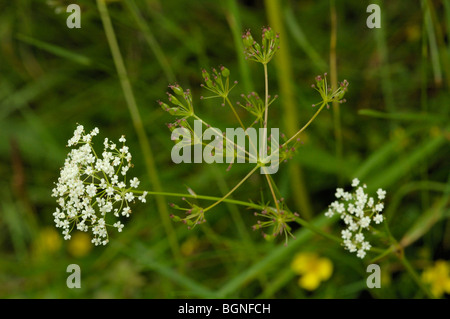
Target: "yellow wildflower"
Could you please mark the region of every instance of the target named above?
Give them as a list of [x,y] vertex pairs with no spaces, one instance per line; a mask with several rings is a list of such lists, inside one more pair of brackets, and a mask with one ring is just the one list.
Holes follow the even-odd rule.
[[41,255],[47,253],[52,253],[57,251],[60,249],[62,242],[60,235],[53,227],[44,227],[39,233],[35,248],[37,255]]
[[189,256],[193,254],[199,247],[200,243],[197,237],[189,237],[186,241],[182,243],[181,248],[181,253],[185,256]]
[[310,291],[317,289],[321,282],[327,280],[331,277],[333,270],[333,264],[328,258],[322,257],[314,253],[307,252],[305,253],[300,253],[295,256],[292,262],[291,267],[294,272],[300,275],[298,283],[300,287]]
[[437,260],[433,266],[426,268],[422,274],[422,280],[426,283],[430,285],[431,292],[437,297],[441,297],[445,293],[450,295],[450,266],[449,262],[442,260]]
[[87,233],[83,232],[77,232],[72,236],[72,240],[68,242],[68,246],[67,247],[68,251],[72,256],[77,257],[82,257],[88,254],[91,250],[93,246],[91,242],[90,236]]

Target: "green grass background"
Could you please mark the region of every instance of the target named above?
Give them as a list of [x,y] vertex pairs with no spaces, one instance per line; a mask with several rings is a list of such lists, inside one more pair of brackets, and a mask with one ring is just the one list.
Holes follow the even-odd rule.
[[[294,227],[297,238],[284,247],[282,241],[266,241],[249,227],[256,222],[251,210],[223,203],[209,212],[208,222],[190,231],[181,224],[168,222],[168,215],[174,212],[168,204],[179,199],[169,198],[152,199],[136,206],[122,233],[114,233],[107,247],[95,247],[82,256],[73,255],[66,241],[56,250],[49,249],[40,239],[46,230],[54,228],[52,214],[57,204],[50,194],[67,152],[66,144],[78,122],[88,129],[99,127],[101,137],[116,139],[125,133],[134,159],[133,175],[139,176],[145,189],[185,192],[188,186],[198,194],[222,196],[248,172],[248,165],[235,165],[229,173],[224,165],[172,164],[170,157],[172,142],[166,124],[172,120],[155,102],[166,97],[167,84],[176,82],[193,91],[197,112],[218,128],[236,127],[233,114],[212,100],[200,101],[201,69],[225,65],[239,84],[232,92],[232,98],[255,89],[263,95],[264,78],[261,66],[244,60],[240,38],[242,32],[249,28],[259,40],[261,27],[268,25],[281,34],[281,48],[276,60],[269,64],[270,93],[281,96],[271,107],[270,124],[287,134],[295,132],[313,115],[316,92],[310,88],[315,76],[330,71],[330,59],[336,58],[338,80],[349,80],[348,102],[340,106],[338,118],[332,109],[324,111],[301,137],[304,142],[293,159],[273,177],[290,207],[337,235],[340,230],[322,217],[338,186],[347,186],[353,177],[359,177],[373,191],[380,187],[387,190],[386,216],[396,238],[410,241],[404,252],[418,273],[437,259],[448,259],[450,250],[449,196],[450,5],[444,1],[336,1],[336,55],[330,54],[332,1],[222,1],[128,0],[107,2],[108,10],[128,76],[124,80],[130,83],[141,123],[134,122],[116,68],[95,1],[62,1],[0,0],[0,298],[338,298],[419,298],[424,296],[396,259],[389,257],[379,261],[383,276],[382,289],[366,289],[366,270],[369,258],[361,261],[338,245],[300,227]],[[333,276],[312,293],[302,290],[289,266],[295,254],[304,251],[314,251],[331,259],[334,265]],[[256,174],[232,196],[237,199],[259,201],[261,191],[268,199],[269,193],[263,175]],[[72,2],[82,6],[81,29],[67,29],[65,7]],[[373,2],[381,5],[382,29],[366,28],[366,6]],[[66,267],[74,263],[80,265],[82,272],[82,289],[68,289]],[[145,135],[148,140],[143,148],[139,141]],[[242,111],[244,122],[252,120]]]

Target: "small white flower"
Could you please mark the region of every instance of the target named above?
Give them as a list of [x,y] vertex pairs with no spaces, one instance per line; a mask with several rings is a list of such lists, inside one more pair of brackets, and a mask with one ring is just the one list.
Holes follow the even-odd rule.
[[348,250],[352,253],[356,251],[357,251],[357,247],[356,246],[353,242],[349,241],[347,241],[345,245]]
[[117,185],[118,183],[118,175],[113,175],[111,178],[111,185]]
[[366,253],[363,249],[359,249],[357,253],[357,257],[358,257],[362,259],[365,257]]
[[347,238],[347,240],[351,238],[352,237],[352,233],[347,229],[343,230],[341,232],[341,237],[346,240]]
[[339,213],[344,213],[345,211],[345,207],[343,203],[339,203],[341,204],[336,205],[336,212]]
[[106,193],[108,196],[112,196],[114,193],[114,189],[112,187],[108,187],[106,190]]
[[340,198],[344,195],[344,191],[343,188],[337,188],[336,190],[335,197],[339,199]]
[[122,232],[122,230],[124,226],[119,220],[118,222],[116,222],[113,226],[117,228],[118,232]]
[[117,166],[120,165],[121,161],[122,160],[118,157],[114,157],[113,163],[112,164],[113,166]]
[[347,225],[350,225],[353,221],[353,217],[351,215],[347,214],[343,215],[345,214],[341,215],[344,216],[343,221],[344,219],[344,223]]
[[356,222],[352,221],[349,226],[348,228],[349,230],[354,232],[358,230],[359,228],[358,224]]
[[125,137],[123,134],[119,140],[119,142],[125,143],[126,141]]
[[384,219],[383,215],[379,214],[376,214],[373,218],[373,219],[376,224],[380,224],[383,220]]
[[122,212],[122,216],[130,217],[129,216],[131,212],[131,209],[129,207],[125,207]]
[[68,146],[76,145],[80,139],[84,131],[84,127],[81,125],[79,125],[74,132],[74,136],[68,141]]
[[86,187],[86,192],[90,197],[94,197],[96,193],[96,186],[93,184],[91,184]]
[[104,227],[105,225],[105,221],[102,217],[100,220],[99,218],[98,224],[100,227]]
[[334,214],[333,210],[332,209],[328,209],[326,213],[325,214],[326,217],[331,218]]
[[352,194],[348,192],[345,192],[343,195],[344,200],[349,201],[353,198]]
[[138,199],[143,203],[146,203],[146,197],[148,193],[147,191],[144,191],[142,195],[141,196],[140,195]]
[[134,196],[133,193],[129,192],[125,194],[125,200],[129,202],[130,202],[134,200]]
[[364,216],[364,211],[361,207],[357,207],[357,209],[356,207],[354,213],[357,218],[363,218]]
[[129,148],[127,146],[123,146],[120,150],[119,148],[119,152],[122,154],[124,154],[128,153]]
[[387,191],[385,191],[380,188],[377,191],[378,198],[379,200],[383,200],[385,198],[386,192]]
[[363,217],[359,222],[359,225],[363,228],[368,228],[370,224],[371,221],[369,217],[365,216],[367,217]]
[[94,172],[92,167],[90,166],[88,166],[85,170],[85,174],[88,175],[92,175]]
[[129,169],[129,167],[127,166],[123,166],[121,172],[124,177]]
[[361,233],[359,233],[355,235],[355,240],[358,242],[363,242],[364,240],[364,235]]
[[361,249],[366,250],[367,250],[367,251],[371,249],[371,246],[369,242],[367,241],[363,242],[362,241],[361,248]]
[[360,182],[358,178],[354,178],[352,181],[351,187],[352,185],[352,187],[356,187],[358,186]]
[[381,212],[384,208],[384,204],[382,203],[377,204],[375,207],[375,211],[377,212]]
[[102,188],[106,188],[107,186],[105,179],[102,178],[100,181],[100,183],[99,187]]
[[134,188],[137,188],[139,186],[140,182],[138,179],[139,178],[134,177],[130,182],[130,186]]

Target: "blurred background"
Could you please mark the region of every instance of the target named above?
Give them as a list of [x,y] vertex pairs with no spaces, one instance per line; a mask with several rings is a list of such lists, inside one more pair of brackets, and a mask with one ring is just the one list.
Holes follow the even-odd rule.
[[[338,186],[347,187],[356,176],[373,192],[380,187],[387,190],[385,215],[395,238],[404,244],[404,253],[422,280],[428,281],[437,297],[448,297],[438,282],[450,284],[449,272],[450,232],[449,212],[450,8],[449,1],[275,1],[137,0],[105,1],[127,74],[120,79],[96,2],[84,0],[14,1],[0,0],[0,212],[0,297],[9,298],[412,298],[425,296],[395,257],[388,256],[378,261],[382,273],[381,289],[366,288],[366,269],[373,252],[363,262],[341,246],[298,226],[292,226],[297,238],[284,247],[282,240],[267,241],[250,227],[257,221],[249,209],[224,203],[211,210],[206,223],[191,230],[167,217],[175,212],[168,204],[182,202],[176,198],[150,198],[146,204],[137,204],[122,233],[112,232],[110,243],[104,247],[92,247],[89,235],[74,232],[71,240],[66,242],[52,221],[56,203],[50,195],[68,151],[66,145],[78,122],[88,130],[98,126],[101,136],[116,140],[124,133],[134,159],[133,176],[140,176],[142,189],[187,193],[187,187],[202,195],[222,196],[250,170],[248,165],[236,165],[227,173],[225,164],[173,164],[169,155],[173,145],[166,124],[174,120],[157,105],[157,99],[166,100],[167,84],[176,82],[193,92],[197,112],[211,124],[219,128],[236,127],[234,115],[217,100],[201,100],[201,69],[225,65],[231,72],[231,79],[240,81],[231,95],[236,101],[240,94],[256,91],[264,95],[264,77],[261,65],[244,60],[241,34],[249,28],[259,41],[262,27],[268,25],[281,34],[281,49],[269,66],[270,94],[281,96],[271,107],[270,123],[289,136],[305,124],[316,111],[310,106],[318,101],[317,91],[310,89],[316,75],[325,73],[350,82],[347,103],[323,111],[301,137],[303,143],[294,158],[273,177],[288,205],[306,219],[314,221],[339,237],[340,227],[322,218]],[[329,275],[316,285],[305,285],[293,264],[301,256],[309,256],[311,263],[326,263]],[[232,195],[239,200],[260,202],[262,192],[268,199],[270,195],[263,176],[257,173]],[[367,28],[367,7],[371,2],[381,5],[381,29]],[[81,28],[68,29],[66,8],[71,2],[81,6]],[[69,289],[66,285],[68,264],[81,266],[81,289]],[[129,82],[142,125],[134,121],[121,83]],[[139,141],[144,131],[152,154],[144,152]],[[244,122],[249,123],[251,116],[239,109]],[[310,276],[318,276],[311,265]]]

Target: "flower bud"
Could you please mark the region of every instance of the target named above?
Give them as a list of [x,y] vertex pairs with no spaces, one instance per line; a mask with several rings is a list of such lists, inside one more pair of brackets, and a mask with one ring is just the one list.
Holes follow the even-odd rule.
[[254,41],[254,40],[249,30],[247,30],[246,33],[244,33],[242,37],[243,41],[244,47],[251,47],[253,45]]
[[170,107],[165,103],[161,101],[158,101],[158,103],[164,111],[169,111]]
[[274,38],[274,34],[275,35],[273,30],[269,27],[265,28],[263,30],[262,36],[263,34],[263,39],[265,39],[270,40]]
[[338,101],[339,100],[343,99],[343,97],[344,97],[346,92],[343,90],[341,90],[337,96]]
[[210,78],[210,77],[209,73],[204,69],[202,69],[202,75],[205,81],[207,81],[205,80]]
[[229,69],[225,68],[227,67],[222,66],[221,68],[221,72],[222,76],[227,78],[228,76],[229,78],[230,73]]
[[183,96],[184,93],[182,88],[178,85],[169,85],[169,86],[174,92],[176,94],[180,96]]
[[169,95],[169,101],[176,105],[183,107],[183,105],[181,103],[174,95],[170,94]]

